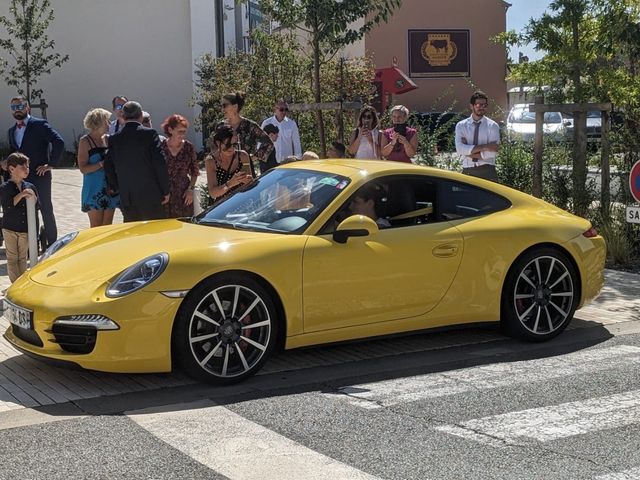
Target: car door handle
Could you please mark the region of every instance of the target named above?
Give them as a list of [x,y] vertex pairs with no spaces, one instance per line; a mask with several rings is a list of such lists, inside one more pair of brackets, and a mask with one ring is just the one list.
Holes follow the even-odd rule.
[[433,255],[440,258],[447,257],[452,257],[457,255],[458,250],[458,246],[453,244],[445,244],[434,247],[432,251]]

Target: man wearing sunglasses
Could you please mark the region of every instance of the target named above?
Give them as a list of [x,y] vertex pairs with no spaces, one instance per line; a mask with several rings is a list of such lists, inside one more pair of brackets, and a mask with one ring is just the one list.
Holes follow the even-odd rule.
[[266,126],[270,124],[278,128],[278,138],[274,142],[276,154],[276,160],[279,164],[288,157],[293,155],[300,159],[302,152],[300,138],[298,127],[295,121],[287,116],[288,110],[287,102],[283,99],[279,99],[274,106],[274,115],[263,121],[261,127],[264,130]]
[[16,122],[8,131],[8,141],[11,153],[18,152],[27,156],[30,161],[30,171],[26,180],[34,185],[38,192],[38,199],[43,219],[47,247],[57,240],[57,227],[51,197],[51,172],[52,166],[57,166],[64,150],[64,139],[49,124],[46,120],[30,116],[30,107],[28,101],[22,97],[13,97],[10,103],[12,115]]
[[112,111],[114,115],[114,119],[109,122],[109,127],[108,134],[112,135],[116,133],[123,127],[126,122],[123,115],[122,108],[128,100],[126,96],[115,96],[112,100]]

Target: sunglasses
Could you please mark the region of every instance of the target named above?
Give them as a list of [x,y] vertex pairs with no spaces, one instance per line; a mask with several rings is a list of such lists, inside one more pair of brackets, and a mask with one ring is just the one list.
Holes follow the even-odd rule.
[[277,109],[281,112],[287,112],[290,110],[286,107],[280,107]]
[[24,110],[26,106],[23,104],[14,104],[10,106],[10,107],[12,111],[20,111]]
[[122,109],[124,104],[116,104],[114,108],[116,110],[120,110]]
[[364,119],[372,119],[373,117],[372,115],[368,114],[364,115],[361,117]]

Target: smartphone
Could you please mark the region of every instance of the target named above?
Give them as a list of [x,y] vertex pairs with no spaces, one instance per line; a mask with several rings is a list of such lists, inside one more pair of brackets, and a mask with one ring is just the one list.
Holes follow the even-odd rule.
[[371,120],[369,119],[364,119],[363,122],[363,128],[369,130],[371,130]]
[[394,127],[394,131],[398,134],[406,137],[407,127],[406,123],[401,123],[403,124],[395,124]]

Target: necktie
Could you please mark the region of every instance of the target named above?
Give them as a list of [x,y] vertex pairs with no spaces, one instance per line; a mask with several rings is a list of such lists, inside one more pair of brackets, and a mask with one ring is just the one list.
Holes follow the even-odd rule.
[[479,138],[479,130],[481,122],[479,121],[475,122],[474,123],[474,128],[475,126],[473,140],[473,145],[476,146],[478,145]]
[[19,121],[18,123],[17,121],[17,128],[20,129],[21,129],[25,127],[25,123],[23,121]]

